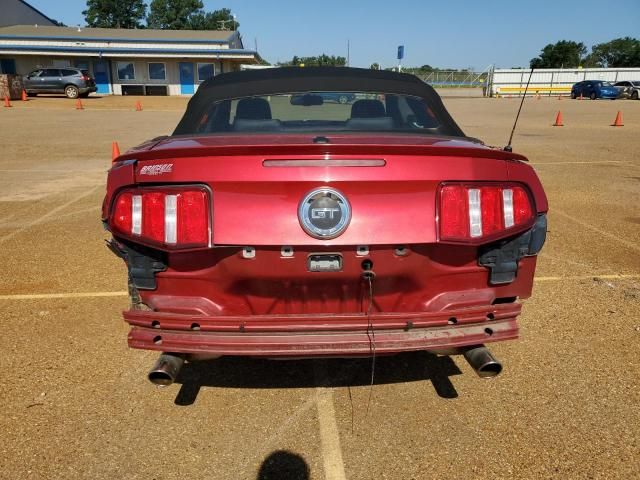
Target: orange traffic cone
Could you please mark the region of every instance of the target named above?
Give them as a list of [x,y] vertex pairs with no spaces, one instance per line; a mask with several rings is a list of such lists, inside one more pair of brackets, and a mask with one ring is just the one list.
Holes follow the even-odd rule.
[[137,111],[141,111],[143,110],[141,102],[138,100],[135,105],[135,110]]
[[621,111],[618,111],[614,122],[611,126],[617,127],[621,127],[624,126],[622,122],[622,115]]
[[120,156],[120,152],[118,144],[116,141],[113,141],[112,144],[112,161],[115,161],[116,158]]
[[23,101],[28,101],[27,94],[25,90],[23,88],[22,92],[21,99]]
[[558,111],[557,114],[555,122],[553,125],[554,126],[564,126],[563,123],[563,119],[561,111]]
[[12,107],[9,97],[5,95],[4,100],[4,107]]
[[559,95],[558,98],[559,101],[562,100],[562,95]]
[[83,110],[84,108],[81,99],[78,99],[76,103],[76,110]]

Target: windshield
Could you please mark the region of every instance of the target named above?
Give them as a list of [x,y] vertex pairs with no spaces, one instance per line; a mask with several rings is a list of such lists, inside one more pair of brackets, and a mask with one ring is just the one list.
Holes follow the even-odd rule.
[[426,99],[417,97],[396,94],[349,92],[299,92],[262,96],[243,97],[215,102],[198,119],[197,134],[231,132],[249,133],[264,132],[293,133],[304,132],[353,132],[364,131],[387,132],[406,132],[428,134],[451,134],[431,108]]
[[640,87],[640,81],[635,81],[631,82],[632,85],[636,87]]

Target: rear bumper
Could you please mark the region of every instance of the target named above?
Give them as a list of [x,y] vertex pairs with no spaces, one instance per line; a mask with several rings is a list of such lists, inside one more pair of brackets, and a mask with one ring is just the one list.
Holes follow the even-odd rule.
[[371,314],[374,334],[367,330],[368,321],[366,314],[311,315],[203,316],[133,310],[124,312],[125,319],[132,327],[128,337],[129,346],[133,348],[203,355],[230,355],[284,357],[371,355],[374,336],[376,353],[385,354],[419,350],[443,351],[495,341],[514,339],[518,337],[517,315],[521,312],[521,304],[513,303],[433,312]]

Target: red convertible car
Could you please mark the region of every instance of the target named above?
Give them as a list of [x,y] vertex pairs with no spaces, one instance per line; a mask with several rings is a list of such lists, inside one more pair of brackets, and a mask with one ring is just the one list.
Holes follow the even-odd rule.
[[[164,352],[148,378],[158,385],[172,384],[183,362],[228,355],[276,358],[372,356],[419,350],[443,354],[462,354],[481,377],[496,376],[503,368],[483,344],[517,338],[521,301],[531,294],[537,255],[545,241],[547,202],[541,183],[523,156],[487,145],[462,133],[432,88],[412,75],[350,68],[281,68],[219,75],[201,84],[172,135],[151,140],[117,157],[109,173],[102,218],[113,237],[108,246],[127,263],[131,306],[123,315],[131,327],[128,339],[130,347]],[[353,103],[325,103],[322,92],[353,96]]]

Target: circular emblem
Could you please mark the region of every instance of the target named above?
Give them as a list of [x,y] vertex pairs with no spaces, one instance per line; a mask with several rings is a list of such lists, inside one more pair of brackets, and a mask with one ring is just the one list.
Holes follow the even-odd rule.
[[341,235],[348,225],[351,217],[351,209],[349,203],[343,195],[334,189],[328,188],[319,188],[307,194],[300,204],[298,211],[298,216],[302,227],[310,236],[320,239],[331,239]]

